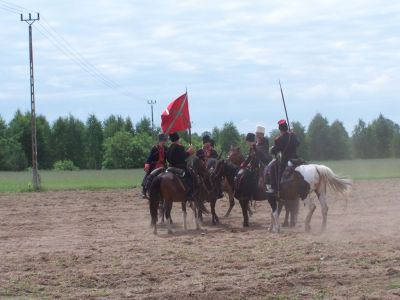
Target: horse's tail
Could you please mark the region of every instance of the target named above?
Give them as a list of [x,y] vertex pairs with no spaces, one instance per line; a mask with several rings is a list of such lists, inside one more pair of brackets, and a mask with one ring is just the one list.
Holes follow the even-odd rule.
[[330,189],[335,192],[343,195],[347,195],[350,191],[352,187],[352,181],[349,179],[344,177],[340,177],[332,171],[329,167],[322,165],[317,165],[316,167],[319,175],[321,179],[321,183],[325,185],[325,186],[329,186]]
[[150,188],[149,201],[149,206],[151,217],[151,223],[154,227],[157,223],[158,209],[161,197],[161,184],[162,178],[161,176],[157,176],[153,181]]

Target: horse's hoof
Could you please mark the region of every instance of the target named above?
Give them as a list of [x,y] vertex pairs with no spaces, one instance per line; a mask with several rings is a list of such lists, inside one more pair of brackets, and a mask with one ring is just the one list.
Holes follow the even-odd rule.
[[248,222],[244,222],[243,225],[243,227],[249,227],[249,223]]
[[224,218],[228,218],[229,216],[229,214],[225,214],[224,217]]
[[283,222],[282,227],[286,228],[287,227],[291,227],[287,224],[289,223],[284,223]]
[[168,234],[173,234],[173,231],[172,230],[168,230]]

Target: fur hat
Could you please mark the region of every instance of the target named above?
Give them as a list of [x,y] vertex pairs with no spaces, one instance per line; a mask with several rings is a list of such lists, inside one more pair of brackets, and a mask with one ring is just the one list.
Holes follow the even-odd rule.
[[256,131],[254,132],[259,133],[265,134],[265,127],[261,126],[262,125],[257,125],[256,127]]
[[212,142],[211,141],[211,139],[209,135],[204,135],[202,139],[203,140],[203,144],[208,143]]
[[162,133],[158,135],[158,141],[160,142],[164,142],[168,140],[168,139],[167,135],[166,135]]
[[286,120],[282,119],[279,122],[278,120],[279,130],[286,131],[288,130],[288,126]]
[[177,132],[173,132],[175,133],[169,134],[169,138],[171,142],[173,142],[178,141],[180,137],[179,136]]
[[255,142],[255,134],[253,133],[248,133],[246,136],[246,142]]

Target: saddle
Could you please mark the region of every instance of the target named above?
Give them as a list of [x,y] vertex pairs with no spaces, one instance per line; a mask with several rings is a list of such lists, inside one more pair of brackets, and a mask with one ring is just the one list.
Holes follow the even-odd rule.
[[181,178],[184,178],[186,173],[185,172],[184,170],[174,167],[168,167],[165,172],[170,172]]

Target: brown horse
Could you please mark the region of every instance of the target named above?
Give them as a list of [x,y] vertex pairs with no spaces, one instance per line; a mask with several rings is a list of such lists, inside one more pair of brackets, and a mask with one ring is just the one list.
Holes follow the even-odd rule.
[[[235,204],[234,197],[234,183],[233,181],[234,175],[228,177],[224,176],[223,183],[223,191],[227,193],[229,201],[229,207],[224,217],[226,218],[229,217],[231,211]],[[238,168],[243,163],[245,159],[244,155],[243,155],[239,146],[231,146],[230,150],[227,157],[227,161],[234,165],[231,166],[235,166]],[[251,215],[251,210],[250,213]]]
[[[172,226],[171,213],[173,202],[180,202],[181,204],[183,215],[183,228],[187,230],[187,225],[186,216],[187,218],[186,205],[188,201],[190,201],[190,205],[193,211],[196,222],[196,229],[200,229],[199,212],[202,211],[207,213],[199,196],[199,188],[195,189],[192,200],[188,198],[187,193],[181,178],[174,173],[167,170],[166,172],[162,173],[155,178],[150,188],[149,206],[151,217],[151,224],[154,228],[154,234],[157,234],[157,221],[158,215],[157,211],[161,202],[163,203],[164,211],[167,223],[168,233],[172,233]],[[203,162],[195,156],[191,158],[190,168],[193,173],[193,180],[197,181],[199,177],[203,179],[207,177],[208,175],[206,168]],[[198,187],[198,182],[193,185]]]

